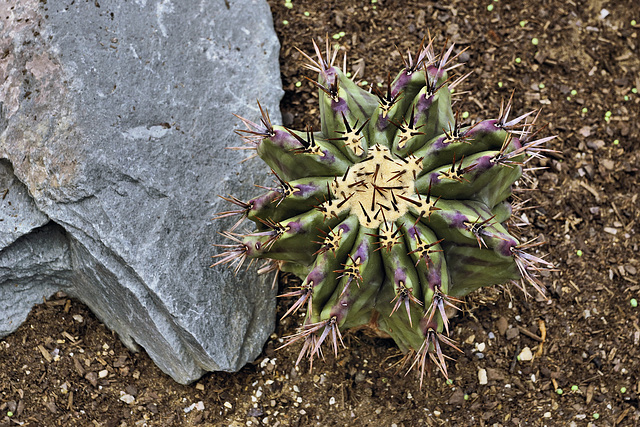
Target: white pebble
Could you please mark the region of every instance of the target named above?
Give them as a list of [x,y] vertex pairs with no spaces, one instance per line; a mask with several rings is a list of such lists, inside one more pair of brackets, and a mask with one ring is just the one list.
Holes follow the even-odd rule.
[[483,352],[484,351],[486,346],[484,342],[477,344],[477,349],[479,352]]
[[105,368],[105,370],[100,370],[98,374],[99,378],[106,378],[108,376],[108,372]]
[[518,356],[520,361],[529,361],[533,359],[533,355],[531,350],[528,346],[524,348]]
[[481,385],[485,385],[488,383],[487,372],[485,369],[479,369],[478,374],[479,384]]
[[203,401],[200,401],[195,404],[195,409],[199,411],[203,411],[205,408]]
[[329,401],[330,406],[331,405],[333,405],[337,402],[336,401],[334,397],[331,397]]
[[128,404],[131,404],[135,402],[135,398],[131,395],[123,392],[121,392],[120,400]]
[[224,403],[224,406],[229,409],[232,409],[232,405],[231,403],[227,401],[227,402]]

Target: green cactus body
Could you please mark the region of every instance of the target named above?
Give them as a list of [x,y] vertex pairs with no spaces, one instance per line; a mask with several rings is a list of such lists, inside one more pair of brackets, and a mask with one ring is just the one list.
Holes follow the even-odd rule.
[[328,57],[325,61],[316,45],[317,61],[305,55],[318,74],[321,132],[299,132],[272,125],[264,110],[261,125],[242,119],[250,128],[242,134],[276,175],[280,186],[248,202],[225,197],[240,208],[222,213],[218,217],[240,215],[254,221],[256,230],[241,235],[234,232],[239,222],[225,235],[234,241],[219,257],[218,263],[231,262],[238,268],[246,258],[262,258],[273,264],[263,271],[290,271],[301,277],[301,286],[284,295],[297,298],[285,316],[306,307],[306,321],[289,342],[303,341],[301,356],[318,356],[321,344],[329,338],[336,352],[344,329],[369,325],[389,334],[403,351],[415,356],[414,364],[423,373],[430,360],[446,375],[442,345],[456,347],[445,334],[449,329],[448,309],[456,307],[459,298],[481,287],[512,281],[528,282],[542,290],[535,274],[549,263],[523,251],[536,244],[519,242],[507,225],[513,210],[508,200],[514,183],[521,177],[525,161],[546,151],[541,145],[551,138],[531,141],[533,123],[526,120],[517,132],[512,129],[529,113],[507,123],[510,102],[497,120],[487,120],[463,128],[451,108],[451,92],[447,68],[452,48],[438,57],[429,46],[422,48],[416,62],[410,60],[384,93],[371,94],[353,82]]

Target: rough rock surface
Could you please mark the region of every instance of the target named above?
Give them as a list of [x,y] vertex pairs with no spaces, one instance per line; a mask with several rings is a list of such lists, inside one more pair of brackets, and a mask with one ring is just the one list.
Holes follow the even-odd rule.
[[279,44],[272,27],[270,12],[265,0],[155,0],[85,2],[16,0],[0,4],[0,200],[0,336],[17,329],[33,303],[59,289],[85,302],[132,349],[144,348],[159,366],[181,384],[191,382],[210,370],[235,371],[256,356],[273,328],[275,304],[271,281],[242,271],[236,278],[226,267],[209,269],[220,222],[211,222],[212,215],[224,207],[216,195],[232,193],[243,198],[251,183],[268,183],[267,175],[240,164],[243,152],[222,149],[240,144],[233,132],[239,125],[232,112],[253,119],[257,117],[256,97],[268,108],[274,121],[279,121],[278,101],[281,96],[278,63]]

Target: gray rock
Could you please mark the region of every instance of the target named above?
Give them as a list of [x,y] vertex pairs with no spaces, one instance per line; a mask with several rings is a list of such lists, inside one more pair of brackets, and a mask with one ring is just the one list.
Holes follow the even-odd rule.
[[10,163],[5,160],[0,160],[0,249],[8,246],[20,237],[49,222],[49,218],[39,210],[29,195],[25,186],[14,176]]
[[[24,184],[18,217],[7,227],[0,224],[0,313],[9,313],[0,322],[0,336],[16,329],[33,303],[59,289],[83,301],[130,349],[144,348],[159,367],[180,383],[192,382],[209,370],[235,371],[256,357],[274,326],[275,300],[270,278],[257,278],[253,272],[240,272],[236,277],[225,267],[209,269],[221,226],[230,225],[210,221],[215,212],[227,209],[217,195],[255,196],[251,184],[267,182],[266,168],[240,162],[245,152],[223,149],[241,144],[233,131],[240,125],[232,112],[254,120],[259,117],[255,100],[259,98],[275,122],[280,122],[278,103],[282,94],[278,64],[279,43],[273,30],[269,8],[264,0],[219,0],[208,2],[189,0],[70,2],[58,0],[17,0],[0,3],[0,83],[0,159],[8,159],[16,179]],[[20,188],[12,175],[1,172],[0,187]],[[1,216],[9,215],[3,203]]]

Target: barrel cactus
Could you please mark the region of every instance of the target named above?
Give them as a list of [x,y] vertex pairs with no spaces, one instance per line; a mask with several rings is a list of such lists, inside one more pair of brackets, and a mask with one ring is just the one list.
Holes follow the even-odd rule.
[[[421,380],[428,365],[432,363],[447,377],[444,346],[457,348],[449,335],[449,317],[463,296],[483,286],[515,282],[521,285],[528,283],[542,292],[539,271],[550,266],[544,259],[526,252],[538,243],[519,241],[514,235],[512,189],[529,159],[543,155],[547,138],[536,139],[532,112],[510,120],[511,101],[502,107],[499,118],[464,126],[452,107],[452,91],[466,76],[453,81],[448,73],[454,68],[453,46],[436,55],[432,43],[422,44],[415,58],[408,54],[402,71],[381,91],[363,89],[335,64],[336,52],[327,45],[325,57],[314,42],[317,59],[305,54],[306,67],[317,72],[321,129],[298,131],[272,124],[263,108],[260,124],[240,117],[248,129],[239,132],[247,145],[271,168],[277,185],[262,195],[246,202],[231,196],[222,197],[235,206],[216,218],[239,217],[229,230],[222,233],[228,240],[214,265],[228,263],[239,270],[247,258],[265,260],[259,272],[290,272],[301,278],[301,285],[282,296],[297,298],[284,316],[306,308],[305,321],[285,345],[300,342],[302,347],[298,361],[322,355],[321,346],[326,340],[335,353],[342,344],[342,331],[366,325],[390,335],[406,355],[405,361],[418,369]],[[255,228],[246,232],[236,231],[247,217]]]

